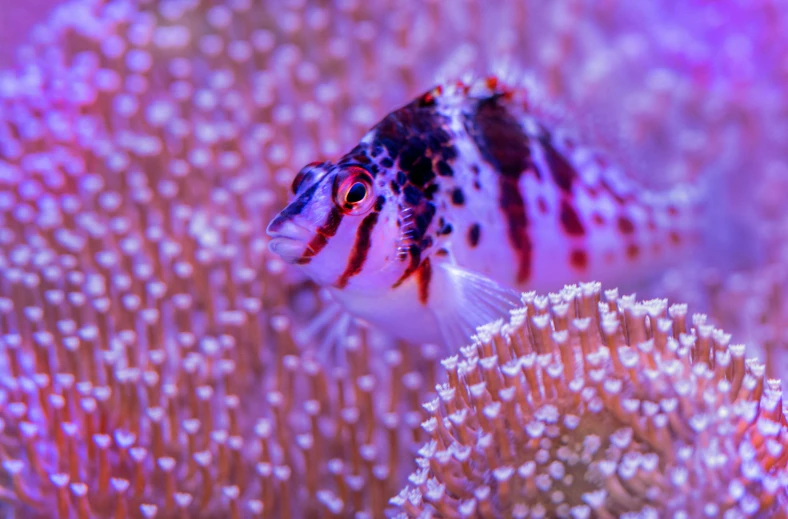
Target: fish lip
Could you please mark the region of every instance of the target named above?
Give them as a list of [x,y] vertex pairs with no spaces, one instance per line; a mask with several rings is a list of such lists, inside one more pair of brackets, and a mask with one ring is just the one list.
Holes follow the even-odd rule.
[[279,256],[285,261],[289,263],[294,263],[303,256],[314,233],[305,227],[289,219],[284,219],[276,218],[269,223],[266,229],[266,233],[271,239],[268,243],[267,247],[270,252]]
[[270,252],[277,255],[286,262],[292,264],[302,257],[306,247],[304,242],[299,239],[286,236],[274,236],[268,243],[267,247]]

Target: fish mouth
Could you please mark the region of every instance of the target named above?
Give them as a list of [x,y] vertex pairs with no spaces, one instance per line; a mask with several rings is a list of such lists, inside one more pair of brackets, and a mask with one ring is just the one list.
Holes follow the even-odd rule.
[[304,243],[300,240],[282,236],[276,236],[268,242],[268,250],[283,259],[286,263],[294,264],[302,257],[306,247]]
[[314,233],[290,220],[276,218],[267,226],[266,233],[272,238],[268,243],[268,251],[281,257],[285,262],[293,264],[303,256],[308,246],[309,241]]

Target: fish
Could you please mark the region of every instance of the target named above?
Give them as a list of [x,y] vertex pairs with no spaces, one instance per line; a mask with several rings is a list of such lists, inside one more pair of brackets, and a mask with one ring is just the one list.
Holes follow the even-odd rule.
[[601,153],[581,144],[547,116],[531,98],[528,89],[491,76],[472,81],[443,82],[383,118],[364,135],[355,147],[335,161],[310,162],[297,173],[292,184],[293,200],[270,221],[268,249],[288,263],[299,266],[315,283],[326,288],[347,312],[402,340],[456,347],[466,344],[479,326],[506,316],[521,303],[521,292],[532,290],[547,291],[583,281],[605,281],[641,276],[676,258],[694,235],[693,215],[699,198],[681,186],[661,193],[643,189]]

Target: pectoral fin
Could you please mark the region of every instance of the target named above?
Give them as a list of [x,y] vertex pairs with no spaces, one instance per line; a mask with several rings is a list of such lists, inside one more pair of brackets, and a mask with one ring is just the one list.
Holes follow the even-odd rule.
[[433,267],[434,287],[430,305],[435,316],[443,339],[447,347],[453,351],[471,342],[471,336],[475,334],[477,327],[501,318],[508,318],[510,310],[520,306],[519,294],[515,291],[505,287],[485,276],[462,268],[448,261],[435,262]]

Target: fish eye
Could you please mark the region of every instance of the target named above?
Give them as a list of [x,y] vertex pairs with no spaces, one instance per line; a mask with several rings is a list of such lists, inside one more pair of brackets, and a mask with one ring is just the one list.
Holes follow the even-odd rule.
[[346,193],[345,198],[346,203],[353,204],[359,203],[364,200],[367,195],[367,189],[365,184],[361,182],[355,182]]
[[350,166],[342,173],[337,177],[338,187],[335,196],[335,201],[345,214],[351,214],[358,215],[366,213],[372,207],[374,198],[372,195],[373,189],[373,181],[369,172],[364,168],[357,166]]

